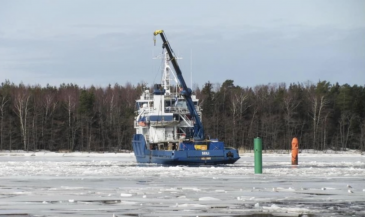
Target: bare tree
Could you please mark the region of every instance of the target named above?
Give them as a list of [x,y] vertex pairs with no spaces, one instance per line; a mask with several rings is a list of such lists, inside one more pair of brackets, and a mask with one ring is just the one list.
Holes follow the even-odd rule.
[[9,101],[6,96],[2,96],[2,98],[0,95],[0,116],[1,114],[0,119],[1,117],[0,124],[0,150],[4,149],[3,148],[4,132],[4,112],[5,106],[8,102]]
[[352,133],[350,129],[352,125],[353,121],[355,117],[354,113],[347,111],[341,113],[341,117],[339,123],[340,140],[342,148],[343,149],[345,150],[346,149],[351,136],[352,136]]
[[[295,125],[294,127],[295,122],[293,118],[294,115],[296,110],[301,103],[301,101],[297,99],[297,98],[293,93],[288,91],[285,95],[283,101],[285,110],[285,114],[286,132],[286,136],[287,134],[285,141],[289,141],[290,141],[291,137],[293,137],[294,132]],[[290,144],[289,142],[287,143]]]
[[22,83],[18,88],[14,90],[13,96],[14,102],[13,100],[15,112],[19,118],[21,131],[22,136],[23,140],[23,146],[24,150],[27,150],[28,146],[27,145],[28,138],[27,129],[27,121],[29,110],[29,101],[31,96],[28,88],[26,88]]
[[79,90],[77,86],[71,85],[69,85],[61,88],[61,98],[64,102],[64,106],[67,112],[67,125],[68,125],[67,129],[67,133],[68,149],[70,150],[74,150],[76,145],[76,133],[78,128],[77,119],[77,111],[79,95]]
[[[322,117],[324,110],[330,101],[328,100],[325,92],[322,92],[318,90],[318,86],[317,88],[313,85],[307,85],[307,89],[309,98],[310,106],[309,114],[312,120],[313,132],[313,146],[317,149],[319,149],[319,143],[317,142],[317,138],[319,126],[323,121],[323,117]],[[320,81],[319,84],[321,83]]]
[[243,119],[242,117],[244,113],[248,108],[249,107],[246,102],[248,97],[247,93],[242,89],[238,87],[234,91],[231,96],[232,97],[231,101],[232,105],[231,104],[232,120],[233,125],[232,132],[232,142],[237,145],[234,147],[238,147],[237,144],[238,138],[236,138],[238,132],[241,132],[239,133],[244,139],[243,126],[242,128]]
[[360,130],[361,134],[360,135],[360,148],[361,152],[364,152],[365,150],[365,119],[363,119],[360,124]]
[[53,128],[52,119],[58,103],[56,99],[57,95],[56,91],[52,89],[48,89],[43,91],[45,91],[45,92],[41,100],[43,113],[42,121],[42,125],[41,134],[43,138],[45,135],[45,131],[47,131],[50,138],[47,142],[49,146],[51,141],[53,142]]

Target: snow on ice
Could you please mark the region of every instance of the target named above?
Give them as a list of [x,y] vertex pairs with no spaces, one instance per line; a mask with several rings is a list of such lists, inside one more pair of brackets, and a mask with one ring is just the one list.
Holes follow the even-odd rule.
[[184,216],[249,216],[255,214],[267,216],[365,216],[365,156],[357,152],[323,153],[300,153],[298,166],[291,166],[290,154],[267,153],[263,155],[263,174],[254,174],[254,162],[252,153],[243,153],[240,160],[235,164],[226,166],[178,166],[170,167],[152,164],[136,164],[133,153],[63,153],[41,152],[0,152],[0,215],[45,216]]

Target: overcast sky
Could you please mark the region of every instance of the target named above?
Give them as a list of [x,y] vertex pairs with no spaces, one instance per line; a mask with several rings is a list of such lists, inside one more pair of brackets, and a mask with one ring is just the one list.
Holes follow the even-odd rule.
[[173,50],[183,58],[179,63],[186,81],[190,86],[190,74],[193,73],[193,83],[202,87],[206,82],[221,83],[228,79],[234,80],[234,84],[245,87],[271,83],[291,83],[326,80],[332,83],[365,85],[365,1],[343,0],[298,0],[276,1],[268,0],[243,1],[235,0],[186,0],[182,1],[162,0],[132,0],[128,1],[116,0],[44,0],[21,1],[15,0],[0,0],[0,83],[7,79],[16,84],[58,85],[62,83],[73,83],[82,86],[105,86],[116,83],[122,84],[146,82],[152,84],[160,81],[160,61],[151,58],[162,52],[161,39],[157,37],[157,45],[153,47],[153,32],[158,29],[164,29]]

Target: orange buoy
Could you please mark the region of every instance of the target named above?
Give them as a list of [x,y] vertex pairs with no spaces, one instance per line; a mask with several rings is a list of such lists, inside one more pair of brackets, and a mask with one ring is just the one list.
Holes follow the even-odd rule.
[[292,165],[298,165],[298,153],[299,147],[298,147],[299,145],[298,140],[295,136],[292,140],[292,156],[291,161]]

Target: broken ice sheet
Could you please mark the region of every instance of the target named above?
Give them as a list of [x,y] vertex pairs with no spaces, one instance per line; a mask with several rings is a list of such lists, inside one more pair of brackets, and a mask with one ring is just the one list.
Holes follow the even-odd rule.
[[295,168],[291,168],[289,154],[263,154],[263,175],[254,174],[252,154],[242,154],[242,158],[234,165],[189,167],[185,166],[169,167],[152,164],[136,164],[133,154],[114,154],[78,153],[62,154],[49,152],[47,153],[36,153],[32,156],[28,153],[22,153],[15,156],[5,152],[0,155],[0,214],[22,214],[47,216],[116,216],[243,216],[257,213],[280,214],[294,216],[304,214],[322,216],[365,215],[365,159],[364,155],[354,154],[301,154],[299,160],[299,165]]

